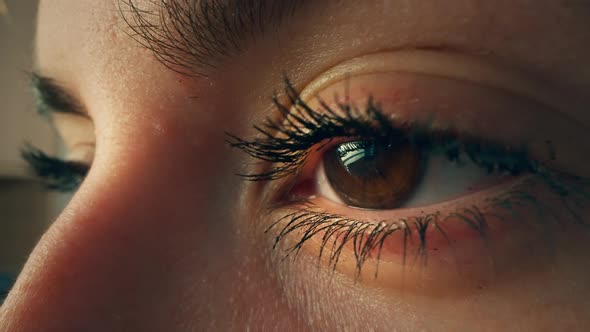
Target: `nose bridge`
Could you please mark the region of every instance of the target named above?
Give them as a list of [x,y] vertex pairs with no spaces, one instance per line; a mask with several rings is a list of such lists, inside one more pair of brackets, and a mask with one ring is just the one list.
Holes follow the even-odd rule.
[[[215,161],[192,161],[193,155],[205,155],[199,146],[191,145],[173,144],[162,139],[153,142],[145,141],[134,149],[112,155],[105,153],[97,159],[87,179],[68,207],[43,237],[31,255],[19,279],[0,312],[0,331],[82,331],[103,330],[96,322],[102,322],[110,330],[139,328],[146,318],[169,316],[161,314],[158,303],[164,302],[175,289],[176,274],[187,270],[183,264],[189,256],[193,265],[207,265],[206,256],[199,253],[210,251],[220,233],[218,228],[212,231],[208,220],[213,219],[212,213],[215,199],[209,196],[213,183],[210,169]],[[151,320],[148,330],[154,330],[158,321]],[[185,157],[174,160],[169,155]],[[216,158],[214,154],[207,154],[207,158]],[[183,146],[176,150],[173,146]],[[218,223],[223,221],[214,217]]]

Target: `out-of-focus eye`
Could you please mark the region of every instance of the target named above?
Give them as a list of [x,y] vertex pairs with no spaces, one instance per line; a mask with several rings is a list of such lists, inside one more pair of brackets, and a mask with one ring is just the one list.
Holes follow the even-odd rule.
[[325,175],[337,196],[346,204],[354,207],[374,209],[387,209],[396,208],[409,197],[421,177],[423,165],[421,153],[411,145],[405,142],[395,143],[370,140],[343,143],[330,149],[324,157],[324,167]]
[[23,148],[22,155],[24,159],[31,167],[35,174],[43,180],[49,189],[64,192],[74,192],[79,186],[88,172],[94,156],[95,145],[94,130],[94,126],[92,122],[89,118],[75,114],[61,113],[56,112],[51,114],[52,122],[59,134],[67,150],[67,154],[65,159],[60,158],[48,155],[32,146],[28,145]]

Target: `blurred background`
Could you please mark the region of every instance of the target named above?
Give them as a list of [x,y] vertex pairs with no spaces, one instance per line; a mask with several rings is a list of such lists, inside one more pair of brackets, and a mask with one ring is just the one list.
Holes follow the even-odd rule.
[[20,150],[25,142],[29,142],[50,154],[57,153],[59,142],[53,130],[48,123],[36,114],[29,83],[30,73],[33,67],[33,44],[37,6],[37,0],[0,0],[0,298],[10,287],[13,279],[17,275],[28,255],[44,231],[59,212],[67,198],[47,191],[32,174],[20,156]]

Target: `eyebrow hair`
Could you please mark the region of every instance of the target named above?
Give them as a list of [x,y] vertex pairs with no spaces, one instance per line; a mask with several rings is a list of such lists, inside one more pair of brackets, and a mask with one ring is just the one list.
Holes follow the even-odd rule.
[[48,116],[51,112],[68,113],[82,115],[86,114],[85,110],[73,95],[53,79],[43,76],[38,73],[32,73],[31,78],[31,84],[36,105],[37,112],[43,116]]
[[310,0],[224,0],[156,0],[148,2],[157,9],[143,9],[133,0],[119,0],[119,11],[123,20],[130,30],[127,34],[145,47],[151,50],[157,59],[165,66],[175,71],[188,76],[204,77],[219,65],[221,60],[236,56],[250,44],[263,35],[270,29],[276,31],[286,18],[292,16]]

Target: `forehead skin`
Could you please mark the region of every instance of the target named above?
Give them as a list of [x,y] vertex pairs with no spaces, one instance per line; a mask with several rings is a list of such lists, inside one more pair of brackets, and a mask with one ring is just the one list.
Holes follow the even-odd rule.
[[[383,312],[364,299],[350,296],[349,289],[333,294],[330,303],[316,308],[325,298],[315,293],[311,282],[306,289],[285,290],[286,278],[267,266],[268,244],[261,240],[254,210],[247,208],[254,199],[245,194],[246,185],[233,175],[239,160],[224,146],[224,132],[252,134],[250,125],[265,117],[270,106],[267,98],[280,86],[284,70],[299,87],[336,64],[360,55],[408,47],[432,47],[476,54],[500,63],[531,78],[537,95],[585,125],[590,123],[590,115],[585,110],[590,86],[589,45],[589,1],[521,0],[490,1],[486,0],[440,1],[364,1],[361,8],[352,1],[316,1],[274,33],[265,34],[236,58],[222,59],[207,77],[189,78],[168,69],[156,60],[152,53],[128,36],[129,30],[121,18],[117,1],[41,0],[36,47],[38,67],[42,74],[56,79],[82,102],[96,126],[97,151],[91,173],[62,216],[53,224],[32,255],[13,293],[0,314],[0,325],[14,315],[9,324],[46,324],[57,328],[66,322],[83,331],[84,323],[111,324],[102,330],[116,330],[131,326],[145,330],[187,330],[251,325],[263,330],[295,328],[315,319],[318,326],[349,322],[351,315],[346,306]],[[422,323],[407,314],[405,327],[420,327]],[[293,310],[299,303],[309,311],[306,316]],[[354,323],[364,326],[361,311]],[[412,308],[400,308],[400,313],[413,314]]]

